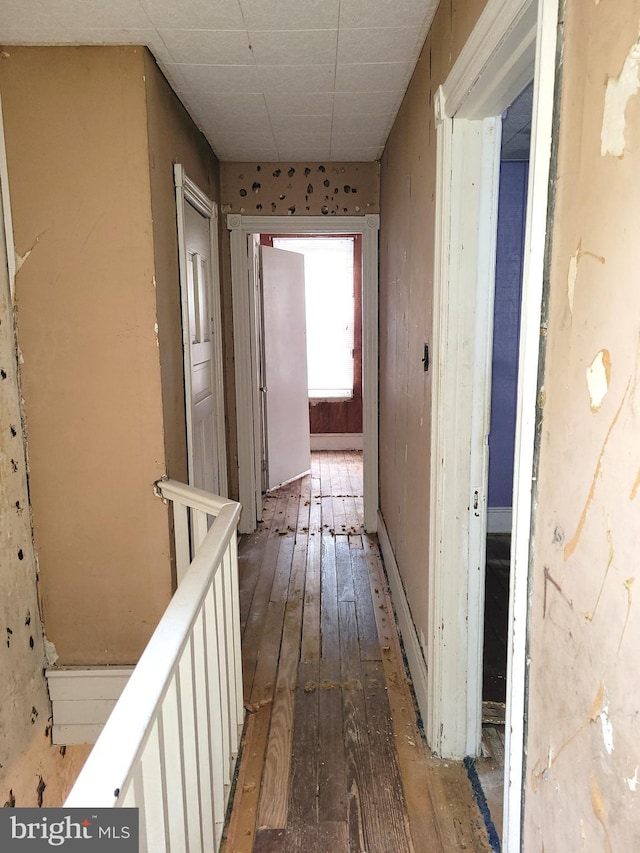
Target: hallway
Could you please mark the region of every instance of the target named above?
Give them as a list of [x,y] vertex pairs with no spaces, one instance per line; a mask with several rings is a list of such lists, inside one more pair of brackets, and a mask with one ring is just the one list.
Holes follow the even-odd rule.
[[490,850],[485,827],[463,766],[432,759],[420,733],[375,536],[363,535],[362,458],[361,453],[314,452],[311,475],[271,493],[265,500],[262,523],[256,533],[240,540],[239,559],[245,705],[248,713],[232,811],[227,827],[224,850],[233,853],[277,851],[362,851],[373,852]]

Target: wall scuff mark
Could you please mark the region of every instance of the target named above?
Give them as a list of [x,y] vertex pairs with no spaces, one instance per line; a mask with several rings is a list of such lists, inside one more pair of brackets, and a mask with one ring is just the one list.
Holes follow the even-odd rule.
[[625,114],[629,99],[636,94],[640,85],[640,38],[632,46],[626,58],[622,69],[618,78],[610,78],[607,82],[604,103],[604,108],[601,133],[601,154],[604,158],[607,154],[620,158],[624,156],[625,148],[625,129],[626,125]]

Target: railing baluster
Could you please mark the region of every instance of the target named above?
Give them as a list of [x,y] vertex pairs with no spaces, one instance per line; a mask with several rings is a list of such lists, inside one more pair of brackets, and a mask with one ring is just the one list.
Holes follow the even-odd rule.
[[137,806],[140,810],[140,850],[150,853],[208,853],[219,850],[231,778],[238,745],[238,728],[243,719],[236,534],[240,505],[167,479],[156,484],[160,494],[173,503],[178,588],[113,711],[64,806],[69,807]]

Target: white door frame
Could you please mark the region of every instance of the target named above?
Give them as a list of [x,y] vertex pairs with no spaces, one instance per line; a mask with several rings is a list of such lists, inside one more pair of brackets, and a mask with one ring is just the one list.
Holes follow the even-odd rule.
[[481,687],[484,605],[484,539],[486,532],[487,450],[490,405],[491,349],[501,114],[533,76],[534,84],[531,148],[525,241],[514,478],[512,569],[509,612],[508,685],[503,850],[519,851],[523,779],[527,594],[539,336],[555,75],[555,56],[558,4],[556,0],[490,0],[435,100],[437,135],[436,232],[434,264],[434,313],[433,350],[437,355],[433,377],[429,575],[429,614],[430,636],[427,651],[428,707],[424,710],[429,744],[441,755],[458,758],[479,753],[481,734]]
[[188,285],[184,206],[189,203],[196,211],[209,220],[210,249],[211,253],[211,330],[213,346],[213,388],[215,411],[215,439],[218,493],[225,498],[228,494],[224,398],[221,306],[220,287],[218,233],[218,207],[186,174],[182,164],[174,164],[174,179],[176,196],[180,289],[181,293],[182,327],[188,471],[189,484],[194,485],[194,458],[191,401],[191,366],[188,315]]
[[243,534],[256,530],[258,518],[257,494],[260,488],[260,474],[255,465],[255,447],[260,440],[256,427],[259,409],[257,368],[255,354],[257,336],[251,270],[252,262],[248,247],[249,235],[268,233],[283,235],[313,234],[318,235],[345,234],[362,234],[363,392],[363,463],[364,485],[364,525],[369,533],[377,530],[378,496],[378,242],[379,216],[372,214],[363,217],[285,216],[245,216],[230,213],[227,217],[227,226],[230,231],[232,284],[239,484],[239,498],[242,508],[239,529]]

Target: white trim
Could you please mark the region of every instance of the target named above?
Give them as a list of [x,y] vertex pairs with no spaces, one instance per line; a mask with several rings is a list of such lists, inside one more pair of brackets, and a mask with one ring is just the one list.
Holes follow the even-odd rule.
[[428,686],[427,669],[422,647],[417,634],[404,587],[383,516],[379,512],[378,523],[378,538],[384,566],[388,577],[391,595],[411,675],[413,687],[420,710],[424,715],[424,709],[428,707]]
[[512,528],[512,507],[489,507],[487,510],[487,533],[510,533]]
[[52,742],[57,745],[95,743],[104,725],[127,683],[134,668],[121,666],[105,667],[96,666],[87,668],[79,667],[53,668],[47,669],[45,673],[47,679],[53,715]]
[[2,106],[2,101],[0,96],[0,189],[2,200],[3,224],[7,253],[7,262],[9,281],[10,296],[13,301],[15,289],[16,263],[16,256],[13,232],[7,161]]
[[188,318],[187,289],[187,262],[185,246],[185,228],[184,205],[189,204],[209,221],[209,230],[211,261],[211,331],[213,343],[213,375],[215,406],[215,425],[217,492],[224,497],[228,494],[228,482],[226,452],[226,429],[224,409],[224,368],[223,363],[218,231],[219,223],[217,206],[186,174],[181,164],[174,164],[174,173],[179,259],[179,271],[181,300],[183,360],[187,441],[188,476],[190,486],[194,484],[194,470],[192,432],[191,390],[191,368],[189,330],[184,318]]
[[558,19],[558,0],[541,0],[538,13],[530,159],[525,238],[518,380],[518,398],[515,443],[513,523],[511,550],[512,581],[510,587],[507,681],[508,686],[505,733],[505,774],[502,848],[505,853],[520,851],[523,812],[525,734],[528,613],[528,590],[532,503],[531,496],[534,463],[536,402],[537,396],[542,291],[548,216],[549,181],[554,108]]
[[[465,375],[465,307],[455,300],[475,249],[466,242],[462,252],[460,237],[470,238],[479,227],[477,199],[469,191],[469,177],[474,187],[481,181],[482,165],[491,166],[489,148],[478,159],[479,143],[473,133],[479,119],[499,115],[535,71],[533,130],[525,248],[514,484],[514,536],[512,542],[513,581],[511,586],[507,718],[507,751],[503,850],[519,851],[522,818],[528,563],[542,276],[547,219],[548,184],[554,89],[558,0],[544,0],[537,9],[536,0],[490,0],[435,102],[438,139],[436,193],[436,239],[434,265],[434,349],[441,363],[434,370],[429,584],[433,597],[428,610],[432,632],[427,650],[429,693],[427,730],[431,745],[442,754],[456,756],[461,744],[474,741],[467,729],[478,725],[467,716],[477,688],[477,673],[462,672],[459,638],[472,639],[466,620],[480,621],[477,595],[473,615],[466,600],[470,575],[474,572],[480,539],[473,531],[472,513],[476,486],[471,479],[472,470],[482,479],[482,420],[477,418],[471,448],[457,431],[470,410]],[[481,516],[487,483],[480,483],[478,502]],[[478,388],[477,370],[473,387],[481,399],[487,387]],[[472,670],[472,655],[469,648],[463,662]],[[464,140],[464,157],[456,150],[460,139]],[[466,457],[470,451],[475,455],[468,470]],[[458,629],[458,640],[452,636],[451,626]],[[460,502],[464,482],[467,490]]]
[[361,451],[363,448],[363,438],[362,433],[321,433],[317,434],[311,434],[311,450],[320,451],[324,450],[331,451]]
[[376,213],[361,217],[288,216],[284,217],[247,216],[228,214],[227,226],[230,231],[233,308],[238,455],[239,499],[243,507],[239,529],[243,533],[253,532],[257,527],[256,484],[259,476],[255,470],[254,446],[259,437],[255,434],[254,415],[257,405],[258,384],[255,360],[252,355],[257,338],[255,313],[251,308],[247,238],[249,234],[270,233],[285,234],[362,234],[363,382],[363,439],[364,515],[365,529],[369,532],[376,532],[378,517],[378,242],[379,217]]

